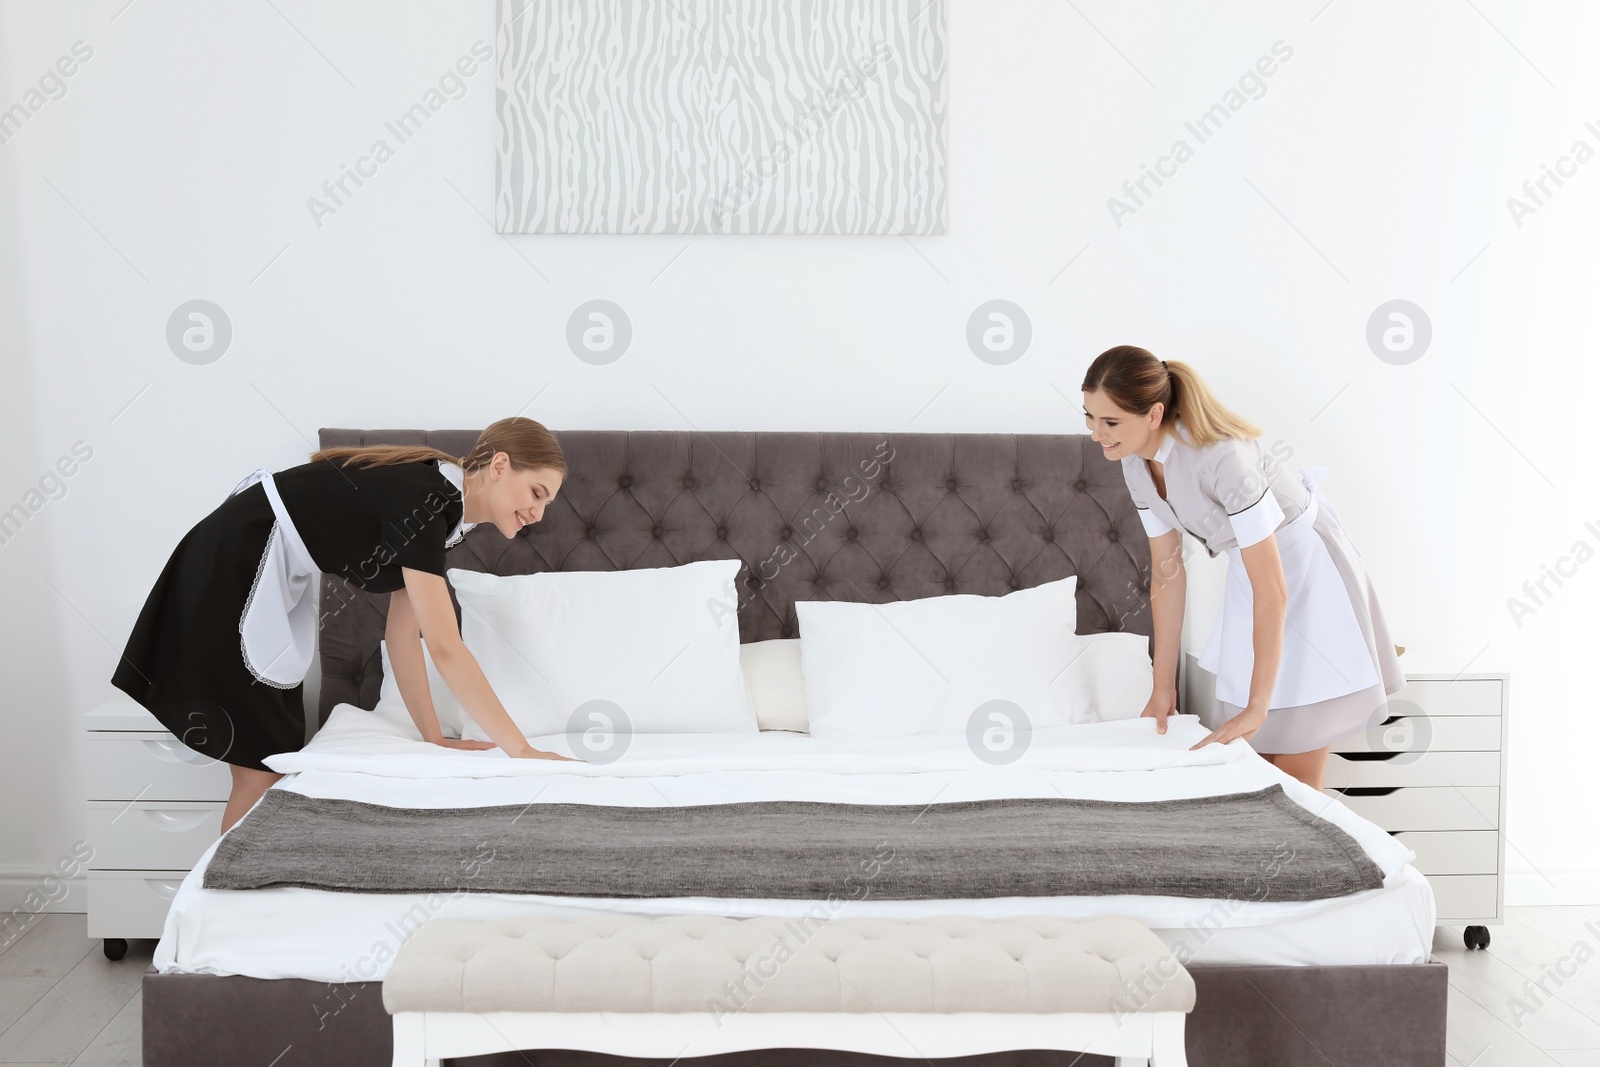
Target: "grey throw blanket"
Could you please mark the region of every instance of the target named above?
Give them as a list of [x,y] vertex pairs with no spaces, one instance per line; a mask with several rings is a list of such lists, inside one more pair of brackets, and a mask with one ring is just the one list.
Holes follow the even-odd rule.
[[202,880],[207,889],[255,889],[284,886],[371,893],[502,892],[605,898],[937,899],[1134,894],[1258,901],[1302,901],[1340,896],[1382,886],[1382,872],[1348,833],[1299,806],[1276,784],[1254,792],[1150,802],[1049,798],[896,805],[771,801],[672,807],[628,807],[551,803],[451,809],[404,809],[274,790],[220,842]]

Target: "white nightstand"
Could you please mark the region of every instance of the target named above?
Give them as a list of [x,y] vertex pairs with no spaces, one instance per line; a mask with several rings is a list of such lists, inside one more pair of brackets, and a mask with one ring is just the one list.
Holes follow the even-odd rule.
[[[1469,949],[1489,945],[1488,925],[1504,922],[1504,880],[1505,748],[1509,674],[1484,674],[1407,674],[1407,687],[1389,700],[1389,721],[1371,731],[1351,735],[1334,743],[1327,763],[1326,790],[1359,815],[1384,828],[1417,854],[1414,866],[1427,876],[1436,898],[1439,922],[1466,926],[1464,940]],[[1209,722],[1214,704],[1214,679],[1185,653],[1180,710],[1201,709],[1201,720]]]
[[102,938],[106,958],[120,959],[126,951],[128,938],[160,938],[170,902],[182,880],[218,836],[231,781],[229,766],[204,757],[183,745],[143,708],[124,695],[95,708],[86,716],[85,753],[88,838],[92,851],[87,874],[88,936]]

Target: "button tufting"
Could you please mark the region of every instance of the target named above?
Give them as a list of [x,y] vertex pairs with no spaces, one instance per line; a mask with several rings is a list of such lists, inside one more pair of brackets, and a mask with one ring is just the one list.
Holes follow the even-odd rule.
[[827,484],[826,480],[822,478],[818,478],[815,484],[815,488],[819,491],[827,489]]
[[952,579],[947,579],[945,582],[945,587],[947,591],[954,590],[956,587],[956,582]]
[[758,590],[764,588],[765,582],[760,576],[753,576],[748,583],[750,588]]
[[1011,485],[1014,490],[1021,490],[1023,484],[1021,479],[1013,479]]
[[591,525],[585,528],[585,536],[591,538],[595,537],[596,532],[596,528]]
[[886,590],[890,587],[890,583],[889,579],[885,577],[880,579],[878,583],[878,587],[883,590]]
[[892,486],[890,481],[886,476],[879,485],[880,491],[886,492],[891,490]]
[[631,484],[632,480],[630,475],[624,475],[619,478],[617,483],[620,488],[628,488]]
[[692,489],[695,485],[695,480],[691,477],[685,477],[682,482],[682,487],[686,489]]
[[852,541],[856,539],[858,534],[857,530],[852,527],[847,529],[846,534],[847,539]]
[[1114,529],[1107,532],[1107,539],[1110,541],[1115,542],[1119,540],[1119,532]]
[[663,532],[662,527],[658,526],[652,527],[652,533],[654,537],[659,538],[661,537]]
[[923,536],[921,529],[920,528],[913,528],[910,533],[911,540],[921,541]]
[[955,490],[957,487],[957,483],[956,478],[952,477],[947,480],[946,487],[949,490]]
[[727,536],[727,528],[718,526],[717,531],[717,537],[724,540]]
[[751,490],[759,490],[761,487],[761,483],[759,479],[752,479],[749,486]]
[[1084,491],[1087,487],[1086,481],[1080,479],[1073,484],[1076,491]]
[[987,530],[983,529],[977,530],[976,538],[980,541],[987,541],[990,535]]
[[788,624],[784,624],[781,629],[781,636],[786,637],[792,637],[792,627]]
[[1019,580],[1015,578],[1011,578],[1009,582],[1010,589],[1016,590],[1021,588],[1021,584]]
[[1047,529],[1042,534],[1042,539],[1046,542],[1053,542],[1055,539],[1055,531]]

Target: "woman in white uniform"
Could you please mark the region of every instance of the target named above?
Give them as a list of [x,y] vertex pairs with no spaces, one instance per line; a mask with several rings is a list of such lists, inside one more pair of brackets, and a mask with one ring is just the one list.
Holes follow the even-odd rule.
[[1185,599],[1182,530],[1191,534],[1214,557],[1225,552],[1230,556],[1223,604],[1198,664],[1216,677],[1217,729],[1195,746],[1243,738],[1283,771],[1320,790],[1331,744],[1378,721],[1404,681],[1378,602],[1356,551],[1310,473],[1297,477],[1259,446],[1260,431],[1219,404],[1192,368],[1133,346],[1118,346],[1094,359],[1082,383],[1087,426],[1107,458],[1118,462],[1151,544],[1154,690],[1142,715],[1156,718],[1159,733],[1176,707],[1176,672]]

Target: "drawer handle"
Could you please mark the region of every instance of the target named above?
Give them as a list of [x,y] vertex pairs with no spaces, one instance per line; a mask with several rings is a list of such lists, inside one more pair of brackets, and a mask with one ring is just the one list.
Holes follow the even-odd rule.
[[214,813],[206,811],[195,811],[179,809],[142,809],[146,819],[160,829],[169,832],[182,832],[192,830],[203,824]]
[[1400,787],[1389,786],[1391,787],[1335,787],[1335,791],[1347,796],[1359,797],[1380,796],[1385,796],[1397,791]]
[[1384,761],[1396,758],[1402,752],[1395,751],[1373,752],[1360,752],[1338,753],[1341,758],[1353,762]]
[[143,743],[153,756],[165,762],[180,762],[195,766],[207,766],[216,761],[187,747],[175,739],[160,739],[156,740],[144,739]]
[[145,884],[152,892],[166,900],[172,900],[181,884],[181,881],[161,879],[144,879]]

